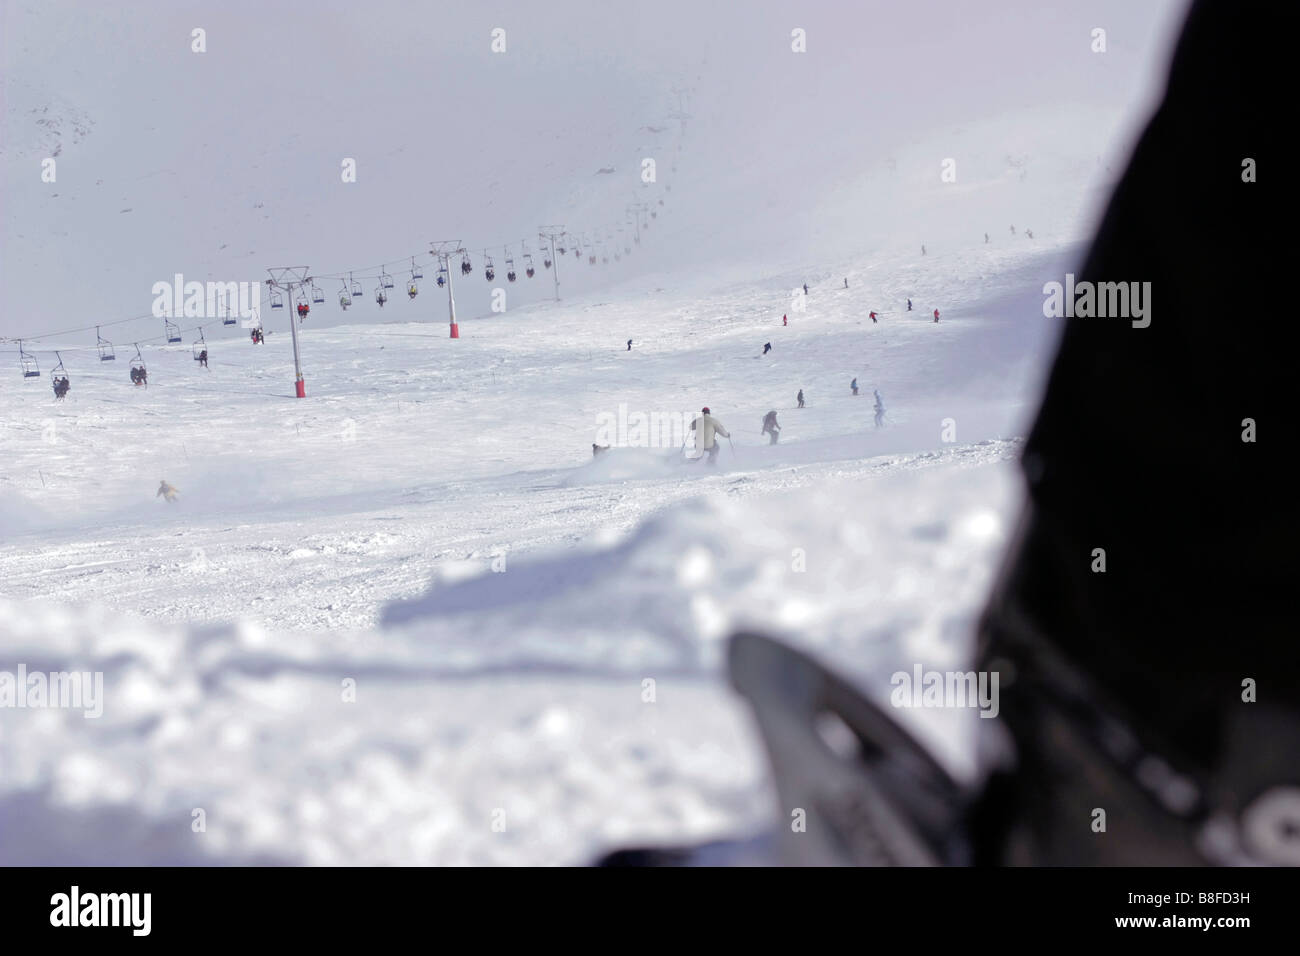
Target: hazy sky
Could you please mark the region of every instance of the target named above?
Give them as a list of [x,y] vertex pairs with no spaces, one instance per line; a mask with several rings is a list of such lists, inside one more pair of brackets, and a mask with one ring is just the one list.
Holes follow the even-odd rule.
[[[270,265],[306,264],[321,274],[362,268],[421,252],[433,238],[464,238],[472,250],[535,236],[539,224],[557,222],[579,230],[623,223],[628,201],[670,202],[638,254],[609,271],[568,267],[572,292],[652,268],[668,275],[704,262],[771,255],[798,263],[832,241],[866,249],[884,238],[978,226],[973,205],[939,211],[920,194],[945,150],[970,154],[974,182],[993,181],[1010,154],[1040,161],[1037,189],[1113,148],[1146,116],[1162,76],[1183,2],[966,2],[607,2],[487,3],[149,2],[114,4],[5,0],[3,10],[4,131],[0,335],[34,334],[148,313],[153,283],[179,272],[198,280],[262,279]],[[676,89],[688,88],[691,117],[677,154]],[[484,309],[490,286],[477,274],[466,289],[466,310]],[[648,155],[660,162],[661,181],[652,190],[639,183],[639,160]],[[417,317],[356,307],[349,320]],[[540,283],[510,289],[520,302],[550,292]],[[346,156],[357,160],[357,183],[342,183],[339,165]],[[41,161],[56,152],[56,182],[43,183]],[[1090,31],[1107,30],[1107,53],[1092,53]],[[191,52],[192,29],[206,30],[206,53]],[[790,50],[794,28],[806,30],[807,53]],[[119,336],[127,339],[155,333],[150,319]],[[506,30],[506,52],[492,52],[492,29]]]

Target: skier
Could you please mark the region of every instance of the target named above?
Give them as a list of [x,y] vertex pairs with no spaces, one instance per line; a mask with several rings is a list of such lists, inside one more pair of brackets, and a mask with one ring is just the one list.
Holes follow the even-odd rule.
[[873,311],[869,311],[869,317],[873,323],[877,323],[877,313]]
[[873,390],[875,400],[874,413],[875,426],[878,428],[883,424],[883,420],[885,409],[881,396],[877,388]]
[[1033,235],[1032,230],[1026,229],[1025,231],[1026,237],[1032,239]]
[[788,326],[788,317],[787,315],[783,315],[783,326]]
[[926,255],[926,248],[924,244],[921,247],[921,255],[924,256]]
[[907,311],[913,311],[913,306],[912,301],[909,297],[907,300]]
[[933,313],[933,319],[934,323],[939,323],[939,310],[936,308]]
[[627,351],[631,351],[632,349],[633,340],[628,338],[627,343]]
[[804,394],[801,388],[798,392],[797,397],[798,408],[805,408],[805,403]]
[[199,354],[199,363],[202,368],[208,368],[208,353],[206,349],[202,349]]
[[844,288],[847,289],[848,287],[848,282],[847,277],[845,277],[844,282]]
[[164,480],[160,480],[160,485],[155,496],[156,498],[162,496],[169,503],[177,502],[179,493],[177,489]]
[[716,464],[716,460],[720,446],[715,439],[717,434],[730,438],[729,434],[720,421],[712,417],[709,407],[705,405],[700,416],[693,421],[690,427],[695,433],[695,442],[697,451],[703,456],[707,452],[709,465]]
[[764,356],[771,351],[771,342],[766,342],[763,351]]
[[851,390],[853,395],[856,396],[859,394],[859,388],[856,376],[851,383]]
[[770,437],[770,444],[776,444],[778,440],[778,435],[781,429],[777,421],[777,414],[775,410],[770,410],[765,416],[762,423],[762,434],[768,434]]
[[803,291],[806,297],[808,294],[808,287],[806,283],[804,283],[803,286]]
[[1010,225],[1010,231],[1012,235],[1016,235],[1016,231],[1014,225]]
[[985,244],[988,244],[990,240],[989,238],[989,234],[987,232],[984,234],[984,238]]

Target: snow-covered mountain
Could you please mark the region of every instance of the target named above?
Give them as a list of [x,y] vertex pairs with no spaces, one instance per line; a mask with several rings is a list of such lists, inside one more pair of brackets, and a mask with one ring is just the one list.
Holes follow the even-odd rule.
[[[959,664],[1019,500],[1013,462],[1060,325],[1042,316],[1042,286],[1076,264],[1099,203],[1148,104],[1180,4],[1090,4],[1086,15],[1032,4],[839,4],[655,5],[141,4],[126,10],[12,2],[4,7],[5,143],[0,335],[27,339],[43,375],[23,380],[11,342],[0,346],[0,545],[0,673],[82,671],[103,674],[102,717],[71,709],[0,707],[0,859],[5,862],[573,863],[623,841],[692,839],[756,829],[767,820],[769,793],[754,730],[720,674],[722,641],[735,626],[756,626],[818,651],[882,700],[894,669]],[[459,235],[475,253],[475,273],[456,284],[462,337],[448,339],[445,299],[431,282],[379,310],[368,297],[343,314],[330,296],[299,329],[308,398],[295,400],[287,312],[266,314],[267,342],[192,318],[180,346],[145,342],[149,388],[129,383],[130,345],[162,331],[152,318],[110,327],[118,358],[101,363],[81,328],[149,312],[156,280],[261,280],[267,266],[304,263],[323,273],[368,269]],[[549,272],[512,284],[483,281],[479,251],[553,223],[619,223],[639,195],[665,199],[636,253],[606,267],[560,258],[563,302],[552,303]],[[686,459],[681,433],[650,437],[638,419],[685,422],[707,404],[732,432],[716,469]],[[954,714],[907,716],[956,772],[971,772],[967,722]],[[190,326],[204,322],[209,368],[192,360]],[[72,386],[56,403],[47,374],[61,357]],[[653,188],[638,185],[647,154],[669,174]],[[769,409],[783,426],[776,446],[758,433]],[[340,182],[343,158],[357,158],[358,182]],[[155,495],[161,479],[181,490],[174,505]],[[191,53],[192,29],[206,29],[207,53]],[[56,159],[57,182],[41,182],[41,159]],[[1107,53],[1089,49],[1096,27],[1107,29]],[[806,30],[807,53],[791,52],[793,29]],[[507,289],[507,310],[491,311],[493,288]],[[506,29],[506,53],[491,52],[494,28]]]

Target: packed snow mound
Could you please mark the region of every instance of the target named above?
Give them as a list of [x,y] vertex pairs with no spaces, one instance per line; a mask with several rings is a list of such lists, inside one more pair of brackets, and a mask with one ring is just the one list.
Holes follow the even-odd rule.
[[[844,666],[872,695],[886,699],[888,673],[914,665],[951,666],[969,654],[969,636],[1015,504],[1014,443],[990,443],[933,453],[954,467],[929,468],[923,460],[865,462],[878,476],[823,482],[762,498],[743,497],[744,475],[719,476],[717,494],[673,506],[623,537],[493,565],[486,555],[473,575],[447,574],[420,599],[390,606],[380,630],[323,632],[306,641],[246,624],[208,627],[154,624],[104,609],[0,600],[0,673],[102,672],[101,716],[87,717],[88,707],[5,709],[0,724],[0,818],[25,822],[0,845],[5,863],[249,863],[385,864],[579,862],[602,847],[641,838],[701,839],[765,823],[762,759],[743,708],[716,680],[726,635],[741,625],[777,631]],[[961,757],[963,727],[937,724],[936,742]],[[503,835],[490,825],[498,809],[510,824]],[[654,682],[656,703],[644,701],[647,679]]]

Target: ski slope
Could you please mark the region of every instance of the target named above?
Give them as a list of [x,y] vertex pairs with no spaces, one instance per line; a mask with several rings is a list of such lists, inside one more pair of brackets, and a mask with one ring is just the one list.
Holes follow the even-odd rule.
[[[74,375],[70,398],[57,404],[45,383],[3,378],[3,665],[105,671],[107,708],[98,721],[67,711],[7,711],[0,739],[5,818],[32,821],[5,839],[6,861],[410,863],[573,863],[620,841],[703,838],[758,827],[768,810],[760,749],[719,671],[724,638],[735,626],[763,626],[815,647],[884,695],[889,674],[918,660],[960,663],[1018,497],[1012,463],[1055,327],[1042,317],[1037,290],[1077,248],[1023,243],[910,260],[853,262],[811,283],[806,312],[790,309],[791,274],[703,296],[643,285],[467,322],[454,342],[440,323],[302,329],[309,401],[294,401],[288,333],[213,341],[208,372],[179,349],[152,364],[148,390],[125,382],[125,366]],[[685,461],[677,448],[618,448],[592,459],[600,414],[629,410],[695,411],[706,402],[733,433],[716,469]],[[960,727],[921,727],[959,770],[970,767]],[[769,407],[785,427],[776,447],[757,433]],[[888,407],[886,427],[872,427],[873,387]],[[153,495],[162,478],[181,489],[174,506]],[[208,831],[190,832],[193,808],[207,811]],[[340,701],[343,680],[357,681],[356,703]],[[656,702],[641,701],[646,678],[656,681]],[[956,442],[943,441],[943,419],[954,421]]]
[[[1161,45],[1183,4],[1097,0],[1087,12],[1022,0],[977,10],[959,0],[914,5],[752,2],[742,18],[727,6],[460,5],[429,12],[386,0],[366,5],[139,4],[123,8],[18,0],[2,7],[4,136],[0,138],[0,678],[17,670],[103,672],[103,713],[0,707],[0,864],[574,864],[619,844],[705,840],[770,826],[773,800],[759,741],[720,668],[727,634],[754,626],[815,650],[883,701],[896,669],[964,667],[974,624],[1019,506],[1016,457],[1060,326],[1042,316],[1042,287],[1074,267],[1162,73]],[[265,346],[209,317],[184,320],[184,345],[157,345],[155,281],[258,281],[286,262],[366,279],[351,311],[337,309],[338,278],[300,329],[307,399],[296,400],[288,314],[265,310]],[[541,223],[627,231],[627,205],[643,199],[659,212],[634,253],[606,266],[560,258],[560,303],[535,238]],[[715,468],[685,459],[678,441],[645,448],[632,439],[593,459],[609,417],[692,416],[707,404],[731,432]],[[406,300],[404,261],[441,237],[462,236],[477,271],[456,286],[461,338],[448,339],[445,300],[427,263],[419,298]],[[973,773],[970,712],[901,713],[958,774]],[[506,284],[503,243],[531,242],[538,276]],[[55,402],[48,376],[58,349],[72,382],[67,401]],[[118,358],[100,363],[85,330],[103,321]],[[21,379],[14,338],[37,353],[43,377]],[[144,342],[149,388],[128,381],[134,341]],[[381,261],[398,282],[386,308],[372,302]],[[774,447],[758,432],[769,409],[784,429]],[[1111,32],[1105,57],[1089,48],[1098,22]],[[190,358],[201,323],[211,368]],[[484,282],[481,255],[491,245],[499,278]],[[791,51],[791,29],[807,30],[807,55]],[[883,428],[873,426],[873,390],[888,409]],[[488,46],[495,27],[508,31],[509,53]],[[163,479],[181,491],[170,505],[154,493]],[[647,157],[663,175],[651,186],[639,178]],[[207,30],[207,52],[191,50],[193,28]]]

